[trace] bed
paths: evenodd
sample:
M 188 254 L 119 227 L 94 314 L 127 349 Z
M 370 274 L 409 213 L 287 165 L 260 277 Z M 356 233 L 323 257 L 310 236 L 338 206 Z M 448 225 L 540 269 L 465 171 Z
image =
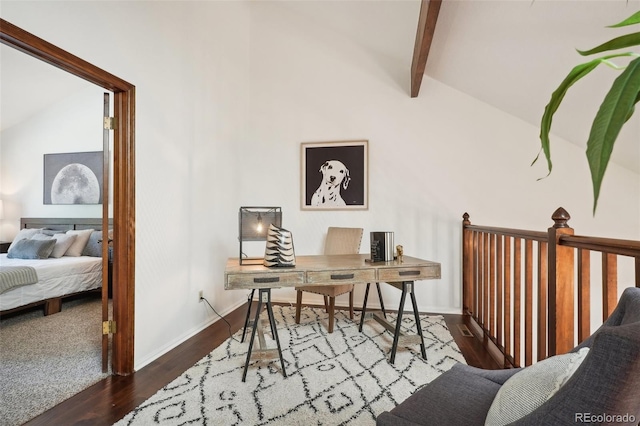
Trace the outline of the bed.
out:
M 18 266 L 29 266 L 35 269 L 37 276 L 37 283 L 19 286 L 0 294 L 0 316 L 42 305 L 44 309 L 44 314 L 48 315 L 60 312 L 63 299 L 82 294 L 99 291 L 102 286 L 102 259 L 100 255 L 100 250 L 96 250 L 102 240 L 102 218 L 21 218 L 21 229 L 34 229 L 41 228 L 53 233 L 71 231 L 94 230 L 90 235 L 90 243 L 94 250 L 84 250 L 80 257 L 63 256 L 58 258 L 36 259 L 24 259 L 8 258 L 6 253 L 0 255 L 0 268 L 7 270 L 11 267 Z M 110 219 L 110 228 L 112 223 Z

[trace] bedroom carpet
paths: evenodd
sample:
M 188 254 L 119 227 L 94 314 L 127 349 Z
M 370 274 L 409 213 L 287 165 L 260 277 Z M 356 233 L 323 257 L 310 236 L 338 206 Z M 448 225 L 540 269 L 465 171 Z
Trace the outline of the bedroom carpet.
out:
M 326 321 L 327 314 L 320 308 L 304 308 L 299 326 L 295 322 L 295 307 L 273 306 L 288 377 L 283 378 L 279 359 L 251 361 L 245 384 L 241 381 L 249 339 L 240 344 L 241 330 L 118 422 L 116 426 L 169 425 L 199 424 L 207 425 L 374 425 L 376 416 L 383 411 L 392 409 L 419 388 L 464 359 L 447 328 L 442 317 L 422 315 L 421 319 L 427 351 L 427 361 L 421 358 L 419 345 L 409 348 L 399 346 L 394 366 L 387 361 L 393 336 L 374 320 L 367 320 L 361 334 L 358 330 L 359 313 L 352 322 L 343 312 L 337 312 L 334 333 L 329 334 L 319 320 Z M 402 325 L 411 333 L 415 332 L 413 315 L 404 315 Z M 270 339 L 270 332 L 265 331 L 267 346 L 275 348 L 275 342 Z
M 61 312 L 45 317 L 40 309 L 0 321 L 0 426 L 19 425 L 49 409 L 107 376 L 101 372 L 101 300 L 90 296 L 63 303 Z

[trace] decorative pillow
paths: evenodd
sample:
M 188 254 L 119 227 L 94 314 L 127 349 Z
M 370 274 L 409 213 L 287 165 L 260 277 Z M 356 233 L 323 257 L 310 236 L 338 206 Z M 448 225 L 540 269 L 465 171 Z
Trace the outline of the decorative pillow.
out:
M 496 395 L 485 420 L 485 425 L 497 426 L 506 425 L 522 418 L 537 409 L 554 395 L 571 377 L 588 354 L 589 348 L 583 348 L 576 352 L 553 356 L 528 367 L 515 374 L 505 382 Z
M 45 259 L 49 257 L 55 245 L 55 240 L 51 239 L 47 240 L 23 239 L 12 244 L 7 254 L 7 258 L 26 259 Z
M 53 239 L 55 239 L 56 243 L 50 257 L 59 258 L 63 256 L 73 244 L 77 240 L 78 236 L 74 234 L 70 235 L 62 233 L 54 234 Z
M 51 229 L 44 228 L 41 233 L 45 235 L 52 236 L 59 233 L 63 233 L 67 231 L 63 230 L 59 230 Z
M 82 253 L 83 256 L 102 257 L 102 245 L 101 241 L 103 237 L 102 231 L 95 231 L 91 233 L 91 234 L 87 244 L 85 248 Z
M 15 242 L 25 239 L 29 239 L 34 236 L 33 235 L 41 233 L 42 229 L 43 228 L 25 228 L 21 229 L 13 240 L 12 244 L 9 246 L 9 250 L 12 248 Z
M 67 235 L 75 235 L 78 237 L 76 239 L 68 249 L 64 255 L 67 256 L 77 257 L 82 255 L 82 253 L 87 244 L 92 232 L 95 230 L 91 229 L 88 229 L 86 230 L 71 230 L 66 232 Z
M 34 235 L 30 238 L 27 239 L 38 240 L 49 240 L 53 239 L 53 236 L 48 235 L 43 233 L 39 233 Z

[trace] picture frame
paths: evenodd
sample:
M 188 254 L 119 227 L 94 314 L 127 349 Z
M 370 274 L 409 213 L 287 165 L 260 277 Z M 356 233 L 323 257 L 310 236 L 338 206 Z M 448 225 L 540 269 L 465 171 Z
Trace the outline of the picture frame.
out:
M 43 195 L 45 205 L 102 204 L 103 196 L 103 152 L 99 151 L 88 152 L 44 154 Z
M 368 210 L 368 140 L 350 140 L 348 141 L 322 142 L 305 142 L 301 144 L 301 210 Z

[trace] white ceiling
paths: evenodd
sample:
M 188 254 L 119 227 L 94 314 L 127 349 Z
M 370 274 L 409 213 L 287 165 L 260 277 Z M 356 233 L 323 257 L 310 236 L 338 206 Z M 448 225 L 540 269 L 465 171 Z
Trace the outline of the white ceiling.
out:
M 604 27 L 621 21 L 640 9 L 640 0 L 572 1 L 513 0 L 507 1 L 443 1 L 426 70 L 429 76 L 538 127 L 543 111 L 552 93 L 575 65 L 590 60 L 579 55 L 575 50 L 594 47 L 610 39 L 639 29 L 632 27 L 613 29 Z M 552 132 L 572 143 L 586 148 L 591 123 L 606 92 L 620 72 L 602 66 L 571 87 L 554 118 Z M 615 145 L 612 161 L 640 174 L 640 112 L 636 112 L 631 121 L 626 123 Z M 428 96 L 427 92 L 421 91 L 420 96 Z
M 640 0 L 564 0 L 506 0 L 500 1 L 478 0 L 468 1 L 444 0 L 442 5 L 426 70 L 427 75 L 484 102 L 537 126 L 550 95 L 572 67 L 585 60 L 575 52 L 575 48 L 588 48 L 631 30 L 604 28 L 640 10 Z M 90 84 L 5 46 L 0 46 L 0 129 L 5 129 L 27 118 L 39 110 L 51 105 L 63 96 L 85 89 Z M 378 43 L 376 50 L 382 55 L 406 58 L 409 63 L 413 45 L 398 47 L 401 32 L 390 29 L 400 26 L 415 34 L 420 0 L 393 0 L 383 8 L 377 7 L 363 17 L 362 2 L 328 2 L 323 13 L 323 2 L 293 2 L 288 5 L 296 10 L 307 8 L 321 22 L 331 20 L 330 26 L 351 34 L 365 43 Z M 586 146 L 591 121 L 608 87 L 619 73 L 603 66 L 571 88 L 554 120 L 552 131 L 559 136 L 580 146 Z M 613 161 L 640 174 L 640 111 L 624 126 L 613 153 Z M 382 43 L 378 37 L 366 37 L 367 31 L 382 31 L 381 19 L 387 19 L 390 36 Z M 397 6 L 397 13 L 389 14 L 388 7 L 393 7 Z M 423 88 L 419 96 L 429 96 L 428 92 Z
M 38 112 L 69 96 L 94 85 L 88 82 L 12 48 L 0 44 L 0 132 L 27 119 Z

